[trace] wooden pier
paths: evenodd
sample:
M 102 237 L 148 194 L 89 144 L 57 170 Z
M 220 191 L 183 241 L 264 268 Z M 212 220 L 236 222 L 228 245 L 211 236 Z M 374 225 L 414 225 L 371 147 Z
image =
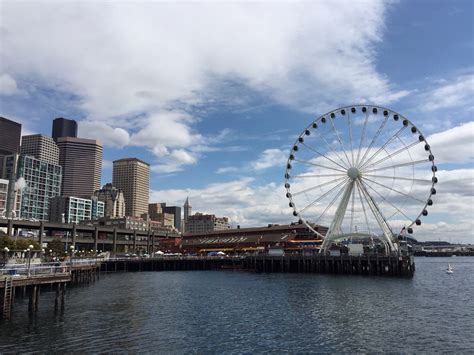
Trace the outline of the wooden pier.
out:
M 79 263 L 71 265 L 66 265 L 42 267 L 28 269 L 29 274 L 20 273 L 16 273 L 17 269 L 9 269 L 15 272 L 13 275 L 6 275 L 0 276 L 0 299 L 1 311 L 0 318 L 7 319 L 11 317 L 14 306 L 15 299 L 21 297 L 23 298 L 28 297 L 28 312 L 32 314 L 38 311 L 41 292 L 46 290 L 55 291 L 55 312 L 59 310 L 63 311 L 64 309 L 66 288 L 68 284 L 72 285 L 92 282 L 99 279 L 100 263 Z M 26 269 L 18 269 L 23 271 Z
M 273 256 L 264 255 L 260 256 L 232 257 L 212 257 L 134 258 L 113 259 L 102 262 L 101 272 L 131 272 L 148 271 L 215 270 L 230 269 L 257 272 L 322 273 L 337 274 L 390 276 L 397 277 L 413 277 L 415 270 L 414 260 L 412 256 L 381 256 L 377 255 L 363 256 L 326 256 L 322 255 L 304 256 Z

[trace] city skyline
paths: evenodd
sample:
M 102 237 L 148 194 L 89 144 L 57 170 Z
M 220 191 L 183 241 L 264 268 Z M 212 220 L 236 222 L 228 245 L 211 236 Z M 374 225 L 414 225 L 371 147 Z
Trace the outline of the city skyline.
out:
M 50 136 L 52 119 L 59 117 L 78 120 L 79 137 L 100 140 L 104 146 L 104 162 L 101 185 L 112 180 L 112 161 L 126 157 L 136 157 L 150 163 L 150 202 L 163 202 L 180 207 L 188 195 L 196 211 L 229 217 L 234 225 L 253 226 L 294 221 L 287 203 L 283 186 L 285 164 L 292 144 L 303 128 L 318 116 L 336 107 L 364 102 L 387 106 L 409 117 L 424 133 L 432 147 L 439 170 L 438 194 L 429 220 L 413 235 L 420 240 L 449 239 L 465 243 L 474 242 L 473 230 L 474 128 L 472 99 L 474 94 L 472 23 L 473 5 L 468 1 L 436 2 L 436 6 L 425 7 L 422 2 L 383 3 L 366 1 L 344 7 L 322 3 L 287 5 L 261 4 L 250 9 L 241 4 L 201 5 L 186 4 L 166 5 L 155 3 L 137 8 L 132 4 L 94 6 L 87 4 L 78 9 L 80 16 L 72 15 L 67 4 L 34 5 L 5 3 L 1 19 L 7 31 L 2 33 L 2 65 L 0 72 L 0 115 L 23 124 L 23 135 L 39 133 Z M 180 28 L 178 23 L 165 25 L 166 17 L 177 12 L 184 22 L 197 15 L 211 21 Z M 95 10 L 108 19 L 96 23 L 80 37 L 78 30 L 91 24 Z M 321 29 L 332 29 L 329 37 Z M 120 25 L 126 17 L 130 26 Z M 108 49 L 101 49 L 106 37 Z M 138 36 L 142 42 L 136 46 Z

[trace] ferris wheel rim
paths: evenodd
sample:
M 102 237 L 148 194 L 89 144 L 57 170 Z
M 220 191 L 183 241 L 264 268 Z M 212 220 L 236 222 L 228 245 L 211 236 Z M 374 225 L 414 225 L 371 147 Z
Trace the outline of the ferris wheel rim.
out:
M 368 159 L 366 156 L 377 137 L 373 137 L 371 144 L 366 148 L 363 157 L 359 156 L 365 129 L 370 112 L 375 115 L 380 113 L 385 117 L 379 132 L 391 117 L 396 121 L 401 120 L 403 125 L 400 131 L 406 128 L 410 127 L 412 134 L 418 133 L 418 141 L 412 142 L 407 146 L 404 142 L 404 147 L 400 148 L 402 152 L 412 147 L 422 143 L 425 144 L 425 153 L 429 154 L 429 163 L 425 158 L 421 162 L 430 164 L 432 171 L 428 197 L 422 202 L 423 206 L 420 212 L 413 217 L 407 218 L 408 224 L 404 227 L 411 230 L 414 225 L 419 225 L 420 218 L 427 215 L 427 207 L 433 205 L 432 198 L 436 193 L 436 189 L 434 187 L 438 181 L 436 174 L 437 169 L 431 147 L 422 132 L 413 122 L 403 115 L 389 108 L 377 105 L 369 104 L 355 104 L 340 107 L 322 114 L 314 120 L 299 134 L 290 150 L 289 158 L 287 160 L 287 167 L 285 171 L 285 186 L 290 207 L 293 209 L 293 214 L 306 224 L 308 228 L 321 237 L 324 236 L 316 230 L 317 228 L 304 218 L 301 208 L 298 212 L 291 190 L 290 180 L 296 178 L 291 175 L 291 165 L 298 150 L 299 145 L 304 144 L 304 137 L 309 136 L 312 130 L 318 133 L 323 142 L 335 153 L 339 160 L 335 163 L 341 168 L 345 167 L 348 170 L 354 168 L 354 151 L 351 128 L 350 115 L 360 111 L 366 113 L 366 117 L 356 160 L 356 167 L 364 171 L 372 172 L 385 169 L 384 167 L 367 170 L 367 168 L 374 167 L 382 160 L 391 159 L 399 153 L 392 153 L 381 159 L 371 163 L 382 147 Z M 332 120 L 334 120 L 336 114 L 343 115 L 348 114 L 349 126 L 351 141 L 350 141 L 352 160 L 349 159 Z M 331 123 L 337 138 L 343 150 L 344 157 L 338 155 L 330 146 L 321 135 L 318 130 L 318 125 L 327 123 L 328 119 Z M 339 170 L 337 174 L 331 175 L 340 177 L 335 181 L 339 181 L 345 175 L 343 170 Z M 320 152 L 314 152 L 327 159 L 332 160 Z M 412 165 L 413 169 L 416 162 L 412 161 L 407 165 Z M 387 176 L 387 178 L 398 179 L 398 177 L 391 177 Z M 384 144 L 387 145 L 392 138 Z M 402 213 L 405 218 L 409 216 Z M 395 166 L 388 167 L 394 169 Z M 320 174 L 321 177 L 326 174 Z M 414 177 L 411 181 L 415 181 Z M 354 204 L 354 196 L 352 200 Z M 331 169 L 337 171 L 337 169 Z

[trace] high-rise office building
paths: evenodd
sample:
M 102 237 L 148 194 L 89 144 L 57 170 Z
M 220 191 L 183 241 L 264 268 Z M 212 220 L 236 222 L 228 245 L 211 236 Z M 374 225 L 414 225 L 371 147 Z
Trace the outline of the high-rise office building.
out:
M 189 197 L 187 197 L 183 207 L 184 207 L 184 221 L 186 222 L 188 219 L 192 214 L 192 207 L 189 201 Z
M 100 188 L 102 164 L 102 146 L 98 141 L 88 139 L 69 137 L 61 137 L 57 139 L 57 144 L 59 148 L 59 164 L 63 167 L 62 196 L 92 196 L 96 190 Z
M 0 117 L 0 178 L 5 178 L 5 174 L 3 171 L 3 162 L 6 155 L 16 154 L 20 152 L 21 129 L 21 124 L 15 122 L 3 117 Z
M 122 190 L 124 195 L 126 208 L 126 216 L 139 217 L 143 214 L 148 213 L 149 191 L 149 180 L 150 168 L 149 164 L 136 158 L 125 158 L 113 162 L 113 185 Z
M 11 175 L 16 160 L 17 161 L 16 178 L 12 179 L 17 182 L 15 189 L 17 194 L 21 195 L 19 216 L 21 219 L 40 220 L 48 220 L 49 208 L 50 199 L 60 195 L 61 189 L 62 168 L 58 165 L 48 163 L 27 155 L 21 155 L 18 159 L 15 155 L 5 156 L 4 163 L 4 171 L 11 182 Z
M 104 202 L 105 207 L 104 217 L 111 217 L 116 218 L 125 216 L 125 201 L 124 196 L 122 191 L 114 186 L 110 183 L 103 186 L 100 190 L 95 191 L 94 196 L 98 197 L 98 200 Z
M 28 155 L 32 156 L 41 161 L 56 165 L 59 165 L 59 148 L 53 139 L 49 137 L 40 134 L 31 135 L 23 136 L 22 138 L 20 151 L 22 155 Z
M 77 122 L 74 120 L 67 119 L 63 118 L 57 118 L 53 120 L 52 132 L 52 136 L 53 140 L 57 141 L 56 140 L 61 137 L 77 137 L 77 133 L 78 129 Z
M 10 120 L 0 116 L 0 155 L 9 155 L 19 153 L 20 148 L 21 132 L 21 124 Z

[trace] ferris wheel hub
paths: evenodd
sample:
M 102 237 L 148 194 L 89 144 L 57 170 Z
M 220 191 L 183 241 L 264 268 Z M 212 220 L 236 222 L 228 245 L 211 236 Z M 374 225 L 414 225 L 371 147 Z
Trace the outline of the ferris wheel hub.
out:
M 360 172 L 358 168 L 354 167 L 352 167 L 347 170 L 347 175 L 353 180 L 360 176 Z

